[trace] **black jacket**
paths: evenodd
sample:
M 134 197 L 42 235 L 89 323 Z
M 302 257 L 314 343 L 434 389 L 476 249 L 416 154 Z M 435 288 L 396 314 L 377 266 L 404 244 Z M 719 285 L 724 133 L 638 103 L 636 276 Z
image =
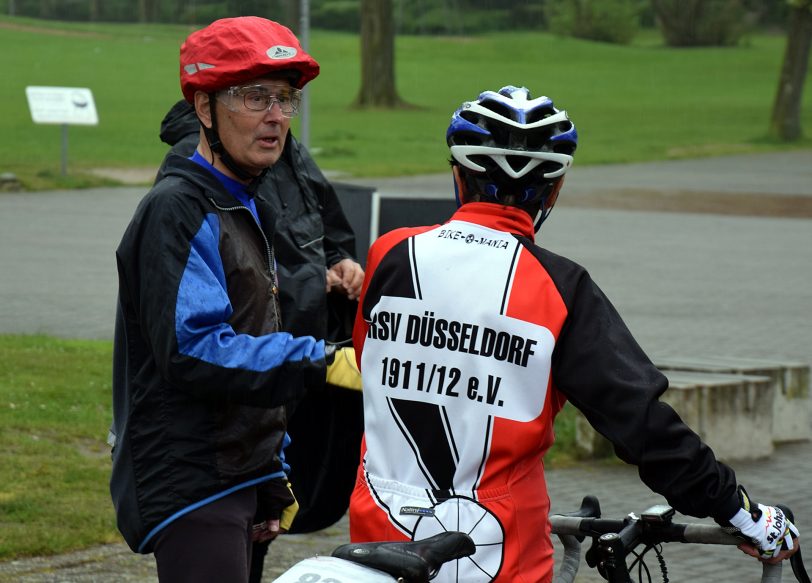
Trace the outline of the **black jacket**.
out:
M 281 450 L 286 428 L 286 408 L 301 399 L 309 376 L 324 378 L 324 343 L 311 337 L 294 337 L 280 330 L 272 247 L 274 216 L 265 198 L 255 197 L 260 223 L 205 169 L 180 155 L 168 158 L 164 178 L 142 199 L 116 251 L 119 281 L 113 376 L 114 446 L 111 490 L 119 527 L 131 549 L 149 553 L 156 533 L 175 517 L 237 489 L 282 476 Z
M 355 257 L 355 237 L 341 207 L 335 189 L 319 169 L 304 146 L 288 133 L 282 156 L 269 170 L 258 188 L 258 194 L 266 201 L 274 215 L 275 233 L 273 243 L 278 264 L 283 329 L 295 335 L 306 335 L 338 341 L 349 338 L 358 303 L 339 293 L 326 294 L 326 269 L 343 259 Z M 362 400 L 359 392 L 332 389 L 325 391 L 310 391 L 288 417 L 288 430 L 293 442 L 284 450 L 291 467 L 289 475 L 300 508 L 290 532 L 311 532 L 333 524 L 345 514 L 354 482 L 362 429 Z M 172 147 L 155 180 L 164 176 L 167 161 L 174 153 L 186 157 L 192 154 L 199 140 L 199 121 L 191 105 L 182 99 L 174 105 L 162 121 L 160 139 Z

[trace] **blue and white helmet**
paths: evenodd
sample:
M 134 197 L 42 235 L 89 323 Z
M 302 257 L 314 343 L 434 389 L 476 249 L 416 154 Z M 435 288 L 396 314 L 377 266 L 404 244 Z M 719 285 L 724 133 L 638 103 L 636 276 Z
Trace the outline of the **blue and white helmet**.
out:
M 476 101 L 465 102 L 453 115 L 446 136 L 452 158 L 459 166 L 464 178 L 475 186 L 477 193 L 501 203 L 506 195 L 511 195 L 520 205 L 541 202 L 543 220 L 551 210 L 557 194 L 557 184 L 572 165 L 574 152 L 577 146 L 577 131 L 565 111 L 556 109 L 552 100 L 545 96 L 532 99 L 526 87 L 505 86 L 497 92 L 487 91 L 481 93 Z

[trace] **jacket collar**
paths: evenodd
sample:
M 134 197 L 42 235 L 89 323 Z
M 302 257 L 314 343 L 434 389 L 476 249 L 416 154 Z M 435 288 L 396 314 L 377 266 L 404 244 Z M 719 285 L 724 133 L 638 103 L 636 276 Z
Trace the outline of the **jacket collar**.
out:
M 534 240 L 534 232 L 532 219 L 528 213 L 518 208 L 489 202 L 469 202 L 461 206 L 450 219 L 459 220 L 478 224 L 501 231 L 513 233 Z
M 181 177 L 203 191 L 206 197 L 212 199 L 220 206 L 227 207 L 234 206 L 236 201 L 234 197 L 213 174 L 197 163 L 182 155 L 172 154 L 167 158 L 165 178 L 174 175 Z

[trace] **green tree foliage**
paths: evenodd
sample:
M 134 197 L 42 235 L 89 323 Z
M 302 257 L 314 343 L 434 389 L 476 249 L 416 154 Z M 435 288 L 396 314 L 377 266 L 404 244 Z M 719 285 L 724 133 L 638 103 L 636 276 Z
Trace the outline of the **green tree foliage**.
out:
M 275 19 L 290 26 L 289 20 L 299 0 L 14 0 L 14 15 L 60 20 L 83 21 L 91 20 L 111 22 L 162 22 L 206 24 L 216 19 L 229 16 L 256 15 Z M 6 0 L 7 11 L 11 7 Z
M 298 10 L 301 0 L 0 0 L 0 11 L 20 16 L 73 21 L 182 23 L 204 25 L 218 18 L 245 15 L 255 15 L 273 19 L 295 30 L 300 26 Z M 395 31 L 401 34 L 436 34 L 447 35 L 474 34 L 488 31 L 543 28 L 545 24 L 543 8 L 549 0 L 393 0 Z M 362 12 L 360 0 L 309 0 L 311 27 L 352 32 L 359 33 Z
M 641 15 L 644 6 L 640 0 L 561 0 L 556 2 L 548 2 L 546 6 L 546 16 L 549 30 L 561 35 L 617 44 L 629 44 L 639 29 Z
M 351 32 L 360 32 L 360 0 L 333 0 L 328 2 L 316 2 L 311 6 L 310 17 L 311 24 L 314 28 L 318 28 Z
M 651 0 L 662 33 L 667 44 L 674 47 L 707 46 L 732 46 L 737 44 L 747 28 L 745 16 L 746 8 L 743 0 Z
M 504 30 L 562 30 L 560 21 L 552 28 L 548 21 L 550 12 L 580 13 L 579 24 L 572 15 L 567 18 L 571 28 L 578 28 L 574 35 L 612 41 L 630 35 L 630 22 L 648 27 L 655 26 L 654 4 L 660 0 L 562 0 L 393 0 L 395 27 L 397 34 L 467 35 Z M 257 15 L 273 19 L 295 30 L 299 27 L 299 7 L 302 0 L 0 0 L 0 12 L 12 15 L 72 21 L 181 23 L 205 25 L 217 18 L 241 15 Z M 359 33 L 361 15 L 360 0 L 309 0 L 311 27 Z M 743 7 L 744 20 L 736 21 L 749 25 L 785 28 L 790 7 L 787 0 L 737 0 L 736 4 Z M 727 5 L 725 0 L 670 0 L 674 6 L 686 6 L 686 19 L 701 5 L 709 7 L 703 12 L 702 19 Z M 734 17 L 741 18 L 741 10 Z M 642 2 L 642 16 L 639 9 Z
M 788 20 L 790 8 L 788 0 L 743 0 L 746 12 L 746 17 L 751 24 L 755 27 L 781 29 L 785 28 Z

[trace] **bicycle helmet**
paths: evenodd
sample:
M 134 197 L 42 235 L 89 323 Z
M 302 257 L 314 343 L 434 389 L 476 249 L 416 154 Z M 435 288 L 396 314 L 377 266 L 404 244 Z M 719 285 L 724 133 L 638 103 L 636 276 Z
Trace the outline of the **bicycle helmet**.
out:
M 507 86 L 497 92 L 485 91 L 474 101 L 465 102 L 453 114 L 446 136 L 453 163 L 458 166 L 469 196 L 477 194 L 492 202 L 525 206 L 540 205 L 540 216 L 536 224 L 537 229 L 550 212 L 556 200 L 561 179 L 571 166 L 577 145 L 577 132 L 566 112 L 555 107 L 552 100 L 545 96 L 532 99 L 528 88 Z M 457 204 L 467 203 L 466 194 L 457 190 Z
M 286 27 L 273 21 L 253 16 L 219 19 L 208 26 L 191 34 L 182 45 L 180 51 L 180 82 L 183 95 L 188 102 L 193 103 L 196 90 L 211 93 L 254 79 L 276 73 L 295 72 L 290 84 L 299 89 L 319 74 L 319 64 L 302 49 L 296 36 Z

